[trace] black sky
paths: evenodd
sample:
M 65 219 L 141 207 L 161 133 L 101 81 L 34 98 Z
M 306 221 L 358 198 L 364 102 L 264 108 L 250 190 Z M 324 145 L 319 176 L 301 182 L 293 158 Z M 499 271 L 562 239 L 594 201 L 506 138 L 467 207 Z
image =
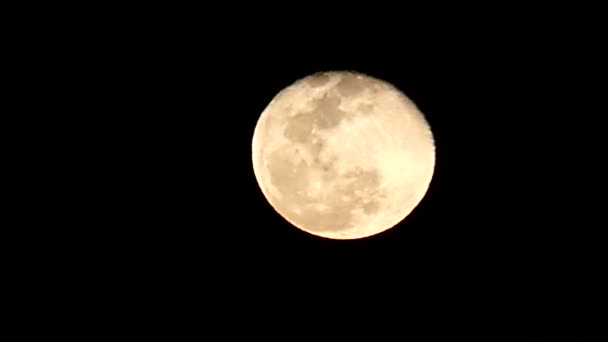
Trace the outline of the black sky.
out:
M 16 259 L 17 269 L 28 269 L 18 317 L 30 322 L 59 321 L 72 324 L 140 324 L 149 331 L 160 324 L 178 323 L 202 340 L 212 330 L 235 335 L 250 324 L 276 335 L 283 329 L 295 337 L 308 326 L 360 329 L 364 326 L 382 327 L 375 334 L 438 337 L 479 336 L 521 341 L 551 335 L 577 334 L 596 324 L 599 260 L 599 226 L 593 214 L 602 202 L 599 187 L 582 185 L 600 173 L 595 166 L 603 128 L 593 122 L 602 112 L 594 98 L 605 81 L 596 63 L 601 62 L 599 26 L 591 15 L 567 8 L 412 5 L 379 1 L 342 9 L 285 2 L 283 7 L 238 4 L 182 6 L 157 0 L 129 6 L 90 1 L 27 8 L 28 18 L 7 35 L 15 47 L 19 115 L 27 119 L 33 139 L 26 141 L 35 165 L 25 173 L 38 192 L 33 197 L 42 211 L 30 215 L 43 218 Z M 276 93 L 297 79 L 324 70 L 356 70 L 393 83 L 417 103 L 431 124 L 437 144 L 437 165 L 429 193 L 412 215 L 394 229 L 363 241 L 334 241 L 313 237 L 290 226 L 267 203 L 255 181 L 251 161 L 251 140 L 258 116 Z M 574 323 L 579 314 L 586 314 L 583 326 Z M 385 340 L 376 335 L 366 340 Z

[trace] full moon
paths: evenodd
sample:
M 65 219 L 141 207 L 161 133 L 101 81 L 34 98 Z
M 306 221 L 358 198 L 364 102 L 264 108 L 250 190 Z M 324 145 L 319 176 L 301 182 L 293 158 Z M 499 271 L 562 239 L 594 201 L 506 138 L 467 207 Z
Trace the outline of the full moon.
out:
M 433 175 L 435 163 L 435 145 L 431 129 L 424 116 L 409 98 L 388 82 L 357 72 L 333 71 L 316 73 L 298 80 L 278 93 L 261 114 L 254 131 L 252 143 L 252 157 L 254 174 L 264 196 L 277 213 L 294 226 L 311 234 L 330 239 L 359 239 L 377 234 L 393 227 L 406 218 L 425 196 Z

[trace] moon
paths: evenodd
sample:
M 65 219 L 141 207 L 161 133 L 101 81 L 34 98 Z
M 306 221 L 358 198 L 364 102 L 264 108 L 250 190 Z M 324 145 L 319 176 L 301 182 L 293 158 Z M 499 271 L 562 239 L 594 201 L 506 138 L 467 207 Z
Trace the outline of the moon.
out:
M 430 185 L 435 165 L 435 146 L 432 131 L 424 116 L 414 103 L 394 86 L 385 81 L 358 72 L 344 71 L 328 71 L 313 74 L 298 80 L 279 92 L 271 101 L 261 114 L 255 128 L 252 143 L 252 158 L 255 177 L 264 196 L 275 211 L 293 226 L 314 235 L 331 239 L 360 239 L 386 231 L 405 219 L 423 199 Z

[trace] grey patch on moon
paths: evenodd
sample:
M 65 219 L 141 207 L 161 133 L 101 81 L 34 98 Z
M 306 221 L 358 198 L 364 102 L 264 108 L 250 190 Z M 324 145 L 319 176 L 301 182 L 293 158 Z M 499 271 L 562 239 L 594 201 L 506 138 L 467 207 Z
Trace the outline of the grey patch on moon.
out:
M 284 136 L 289 140 L 293 142 L 300 143 L 308 143 L 312 138 L 311 134 L 315 125 L 315 117 L 307 113 L 300 113 L 293 116 L 288 122 L 283 132 Z
M 317 88 L 323 86 L 329 82 L 331 78 L 330 76 L 325 73 L 320 73 L 310 76 L 306 81 L 309 86 L 313 88 Z
M 294 161 L 293 155 L 287 149 L 280 149 L 271 153 L 269 160 L 271 167 L 269 167 L 269 175 L 272 183 L 279 192 L 282 198 L 293 200 L 296 199 L 297 193 L 299 191 L 303 188 L 308 186 L 309 179 L 308 174 L 308 167 L 304 161 Z
M 295 114 L 286 124 L 283 133 L 285 138 L 294 143 L 301 144 L 301 147 L 309 151 L 313 158 L 318 158 L 325 146 L 325 142 L 321 133 L 339 126 L 347 114 L 339 109 L 340 99 L 326 95 L 313 101 L 313 109 Z
M 360 76 L 352 74 L 347 74 L 342 77 L 336 86 L 336 90 L 341 96 L 348 97 L 355 96 L 363 92 L 369 85 L 369 81 L 363 80 Z
M 287 123 L 283 133 L 288 140 L 299 143 L 309 143 L 313 138 L 313 128 L 322 130 L 337 127 L 347 114 L 338 108 L 341 101 L 340 99 L 329 95 L 325 95 L 320 98 L 313 101 L 313 109 L 295 114 Z
M 340 110 L 338 107 L 340 105 L 341 99 L 327 95 L 315 101 L 315 107 L 311 110 L 310 115 L 314 116 L 314 121 L 317 128 L 322 129 L 328 129 L 332 128 L 337 127 L 340 123 L 345 117 L 346 113 Z
M 373 113 L 375 107 L 373 104 L 367 103 L 363 103 L 357 106 L 357 111 L 361 114 L 365 115 Z
M 356 168 L 342 175 L 338 175 L 334 168 L 330 168 L 329 175 L 323 176 L 323 183 L 328 184 L 330 188 L 325 188 L 319 193 L 315 193 L 312 174 L 317 170 L 317 166 L 308 165 L 305 163 L 295 164 L 285 151 L 278 151 L 271 156 L 271 181 L 278 190 L 283 201 L 278 203 L 287 203 L 291 205 L 280 209 L 296 224 L 315 228 L 308 228 L 314 232 L 339 232 L 354 228 L 358 224 L 356 212 L 360 211 L 366 215 L 375 214 L 382 207 L 381 202 L 387 196 L 380 190 L 381 178 L 379 170 Z M 327 207 L 331 210 L 323 210 Z

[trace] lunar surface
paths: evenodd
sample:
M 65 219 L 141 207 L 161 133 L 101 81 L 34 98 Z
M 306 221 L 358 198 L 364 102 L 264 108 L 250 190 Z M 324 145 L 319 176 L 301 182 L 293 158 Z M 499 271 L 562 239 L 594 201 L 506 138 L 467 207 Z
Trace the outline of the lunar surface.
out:
M 360 73 L 338 71 L 317 73 L 299 80 L 278 93 L 262 113 L 255 128 L 252 144 L 252 156 L 254 173 L 263 194 L 273 208 L 292 225 L 311 234 L 332 239 L 356 239 L 371 236 L 393 227 L 410 214 L 423 198 L 431 182 L 435 163 L 435 147 L 432 132 L 423 115 L 412 101 L 389 83 Z

